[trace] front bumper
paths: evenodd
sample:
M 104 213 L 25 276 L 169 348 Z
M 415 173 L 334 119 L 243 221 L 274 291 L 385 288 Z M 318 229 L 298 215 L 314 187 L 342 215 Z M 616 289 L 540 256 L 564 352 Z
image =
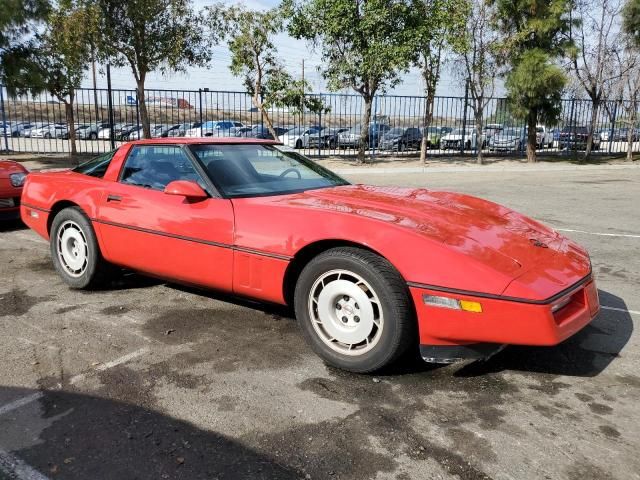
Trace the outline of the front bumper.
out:
M 16 197 L 4 198 L 0 198 L 0 220 L 14 220 L 20 218 L 20 197 L 18 196 Z
M 450 290 L 410 283 L 410 291 L 415 304 L 418 318 L 420 342 L 421 346 L 445 345 L 454 346 L 482 343 L 540 346 L 550 346 L 557 345 L 583 328 L 598 314 L 600 308 L 597 290 L 594 279 L 590 275 L 569 288 L 549 299 L 540 301 L 487 295 L 455 292 Z M 424 295 L 438 296 L 481 303 L 482 312 L 474 312 L 428 305 L 423 300 Z M 567 303 L 554 312 L 551 308 Z

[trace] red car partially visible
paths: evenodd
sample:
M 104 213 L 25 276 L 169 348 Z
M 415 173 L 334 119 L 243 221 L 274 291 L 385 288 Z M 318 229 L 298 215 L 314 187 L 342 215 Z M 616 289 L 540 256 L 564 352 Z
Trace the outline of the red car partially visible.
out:
M 27 169 L 17 162 L 8 160 L 0 160 L 0 220 L 16 219 L 20 218 L 20 201 L 25 180 L 28 173 Z
M 68 171 L 29 174 L 24 189 L 21 211 L 24 222 L 49 241 L 53 263 L 61 278 L 73 288 L 89 288 L 104 280 L 115 265 L 176 282 L 220 290 L 235 295 L 292 306 L 306 341 L 329 364 L 356 372 L 372 372 L 392 362 L 409 348 L 417 348 L 428 362 L 450 362 L 458 359 L 487 357 L 506 344 L 551 346 L 558 344 L 587 325 L 599 311 L 598 296 L 588 254 L 583 248 L 551 229 L 508 208 L 468 195 L 424 189 L 354 185 L 305 157 L 272 141 L 234 138 L 179 138 L 135 141 Z

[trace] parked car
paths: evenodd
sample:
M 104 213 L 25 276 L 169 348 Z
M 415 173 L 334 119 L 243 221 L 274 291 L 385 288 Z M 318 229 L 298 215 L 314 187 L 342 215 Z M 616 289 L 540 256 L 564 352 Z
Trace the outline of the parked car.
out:
M 118 140 L 122 139 L 122 130 L 125 129 L 125 130 L 134 126 L 134 124 L 130 123 L 125 123 L 121 122 L 113 125 L 113 131 L 114 139 Z M 102 129 L 99 130 L 98 135 L 98 139 L 107 140 L 111 139 L 111 129 L 109 125 L 104 125 Z
M 537 148 L 552 148 L 554 143 L 554 137 L 550 129 L 543 125 L 536 125 L 536 144 Z
M 227 121 L 210 121 L 204 122 L 201 126 L 187 130 L 185 134 L 186 137 L 194 137 L 225 136 L 230 136 L 230 130 L 235 127 L 240 127 L 244 126 L 242 122 L 229 120 Z
M 428 362 L 450 362 L 458 359 L 487 357 L 507 344 L 550 346 L 558 344 L 587 326 L 601 309 L 588 252 L 570 239 L 513 210 L 466 194 L 413 188 L 353 185 L 316 163 L 269 140 L 214 138 L 208 139 L 161 139 L 127 143 L 72 170 L 29 173 L 22 196 L 21 216 L 26 225 L 50 242 L 51 259 L 59 276 L 72 289 L 91 289 L 109 280 L 110 264 L 177 282 L 288 306 L 294 311 L 304 339 L 327 364 L 355 372 L 372 372 L 388 365 L 413 348 Z M 264 348 L 256 338 L 246 338 L 253 350 Z M 251 329 L 239 327 L 242 335 L 251 335 Z
M 464 140 L 464 149 L 475 149 L 477 144 L 477 134 L 475 128 L 469 128 L 465 129 L 461 128 L 455 128 L 449 133 L 445 135 L 441 138 L 440 147 L 443 149 L 461 149 Z
M 339 128 L 334 128 L 326 127 L 314 133 L 309 135 L 307 143 L 309 148 L 327 148 L 334 149 L 338 144 L 338 138 L 339 134 L 349 130 L 343 127 Z
M 30 138 L 60 139 L 67 139 L 69 136 L 68 126 L 64 125 L 54 124 L 50 124 L 45 126 L 31 130 L 30 134 Z
M 7 136 L 16 137 L 24 136 L 24 131 L 32 128 L 32 122 L 8 122 L 6 128 L 6 132 Z M 3 133 L 5 132 L 0 132 Z
M 50 124 L 48 123 L 50 122 L 32 122 L 34 123 L 30 123 L 28 127 L 25 126 L 22 130 L 20 134 L 20 136 L 26 137 L 27 138 L 31 137 L 31 132 L 38 129 L 42 128 Z
M 427 148 L 440 148 L 441 144 L 441 138 L 445 135 L 451 132 L 453 129 L 449 127 L 430 126 L 422 130 L 423 134 L 427 137 Z
M 422 141 L 422 134 L 419 128 L 407 127 L 394 127 L 386 132 L 380 139 L 379 148 L 382 150 L 391 150 L 401 152 L 410 149 L 419 149 Z
M 338 148 L 356 148 L 360 145 L 361 133 L 361 125 L 357 125 L 346 131 L 343 132 L 338 135 Z M 388 124 L 380 123 L 369 123 L 367 139 L 368 143 L 367 148 L 377 148 L 380 139 L 390 128 Z
M 98 134 L 100 130 L 108 126 L 108 124 L 102 123 L 98 124 L 95 123 L 91 124 L 87 124 L 79 126 L 76 130 L 76 138 L 84 140 L 94 140 L 98 138 Z
M 589 129 L 585 126 L 565 126 L 560 133 L 559 143 L 559 147 L 563 149 L 571 149 L 582 150 L 586 149 L 587 139 L 588 141 Z M 600 137 L 594 134 L 593 139 L 592 150 L 600 150 L 601 141 Z
M 284 134 L 280 136 L 280 141 L 287 146 L 298 149 L 308 147 L 310 135 L 317 133 L 322 127 L 314 126 L 312 127 L 295 127 L 285 132 Z
M 200 127 L 201 123 L 199 122 L 187 122 L 189 123 L 184 123 L 180 125 L 177 129 L 169 130 L 167 137 L 181 137 L 185 136 L 187 130 L 194 128 Z
M 19 163 L 11 160 L 0 160 L 0 220 L 10 220 L 20 218 L 20 208 L 21 196 L 25 179 L 29 171 Z
M 263 125 L 256 125 L 249 130 L 235 135 L 236 137 L 275 140 L 273 136 L 267 127 Z M 283 135 L 290 128 L 282 127 L 274 127 L 275 133 L 279 136 Z
M 128 135 L 126 139 L 128 141 L 138 140 L 144 138 L 144 131 L 142 126 L 138 126 L 138 127 L 132 130 Z M 156 138 L 159 136 L 158 132 L 162 131 L 163 125 L 159 124 L 150 124 L 150 130 L 151 138 Z
M 526 131 L 524 128 L 506 128 L 493 136 L 488 142 L 488 146 L 491 151 L 522 151 L 527 142 Z

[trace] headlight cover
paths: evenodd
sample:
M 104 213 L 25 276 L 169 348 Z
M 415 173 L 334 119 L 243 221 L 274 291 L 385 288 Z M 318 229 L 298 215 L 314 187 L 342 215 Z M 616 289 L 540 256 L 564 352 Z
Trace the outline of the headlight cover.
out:
M 19 187 L 23 186 L 25 181 L 26 177 L 27 174 L 23 172 L 19 172 L 17 173 L 13 173 L 9 175 L 10 181 L 12 186 L 15 187 Z

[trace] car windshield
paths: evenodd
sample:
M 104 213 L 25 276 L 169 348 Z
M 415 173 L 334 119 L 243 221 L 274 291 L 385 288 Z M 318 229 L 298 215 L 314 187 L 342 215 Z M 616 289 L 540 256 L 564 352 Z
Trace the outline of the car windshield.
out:
M 225 197 L 229 198 L 263 196 L 288 194 L 307 190 L 334 187 L 350 183 L 305 157 L 282 146 L 255 144 L 230 145 L 224 144 L 201 144 L 188 147 L 201 163 L 211 180 Z
M 396 127 L 392 129 L 391 129 L 386 133 L 389 135 L 402 135 L 405 129 L 401 127 Z
M 502 136 L 519 136 L 519 131 L 515 129 L 505 129 L 499 134 Z

